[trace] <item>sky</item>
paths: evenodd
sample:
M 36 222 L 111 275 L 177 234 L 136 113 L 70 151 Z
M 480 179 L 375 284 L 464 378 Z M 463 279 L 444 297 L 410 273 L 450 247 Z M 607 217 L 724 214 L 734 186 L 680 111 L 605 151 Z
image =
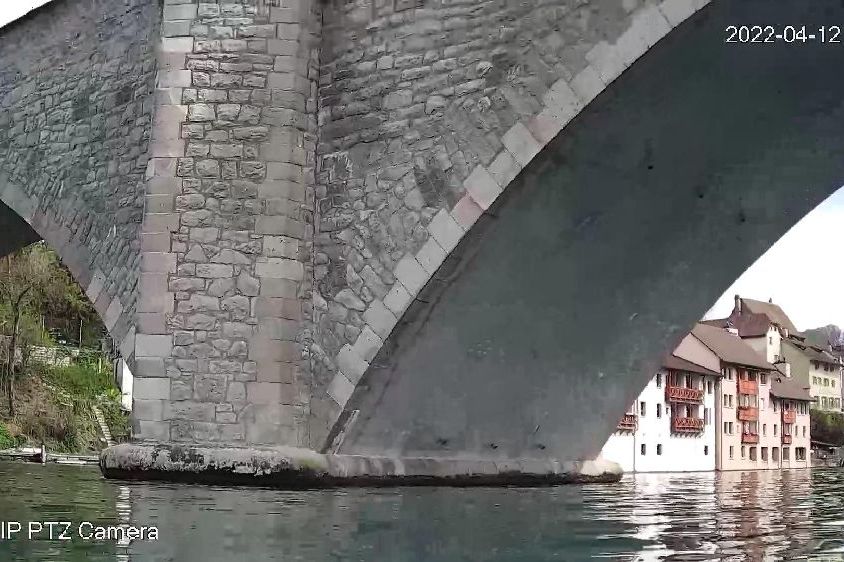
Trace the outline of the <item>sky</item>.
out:
M 30 10 L 50 0 L 0 0 L 0 27 L 11 21 L 24 15 Z
M 766 301 L 770 298 L 786 312 L 800 331 L 830 324 L 844 325 L 844 262 L 841 258 L 841 241 L 844 234 L 844 187 L 834 194 L 802 219 L 738 278 L 730 288 L 725 291 L 704 318 L 723 318 L 732 311 L 734 295 Z

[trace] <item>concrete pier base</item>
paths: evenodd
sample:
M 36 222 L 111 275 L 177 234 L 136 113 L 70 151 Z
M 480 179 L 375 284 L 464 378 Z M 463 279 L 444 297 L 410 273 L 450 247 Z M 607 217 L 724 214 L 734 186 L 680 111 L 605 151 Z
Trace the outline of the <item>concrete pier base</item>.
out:
M 327 488 L 331 487 L 440 486 L 547 486 L 559 484 L 618 481 L 622 475 L 619 465 L 605 460 L 566 462 L 542 459 L 495 460 L 459 458 L 405 458 L 323 454 L 306 449 L 285 447 L 267 449 L 195 446 L 167 443 L 125 443 L 107 448 L 101 455 L 100 466 L 105 478 L 132 480 L 158 480 L 192 483 L 263 486 L 287 489 Z

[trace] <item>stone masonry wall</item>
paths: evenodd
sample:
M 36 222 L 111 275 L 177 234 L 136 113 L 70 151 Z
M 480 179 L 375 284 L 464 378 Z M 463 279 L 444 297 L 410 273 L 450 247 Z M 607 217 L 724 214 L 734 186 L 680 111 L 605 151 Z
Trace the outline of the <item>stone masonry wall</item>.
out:
M 126 357 L 131 359 L 139 258 L 138 233 L 144 205 L 144 175 L 151 122 L 154 66 L 153 37 L 157 35 L 158 7 L 147 0 L 56 0 L 26 17 L 3 28 L 0 34 L 0 201 L 22 217 L 54 248 L 84 288 Z
M 501 0 L 359 0 L 333 3 L 325 10 L 320 74 L 314 289 L 312 447 L 326 448 L 340 428 L 334 424 L 370 365 L 407 310 L 465 234 L 523 168 L 590 101 L 660 38 L 705 4 L 707 0 L 624 0 L 544 0 L 518 3 Z
M 212 2 L 164 0 L 156 84 L 156 110 L 147 187 L 148 201 L 143 227 L 133 434 L 140 439 L 227 443 L 307 445 L 309 383 L 302 356 L 307 333 L 302 319 L 310 315 L 313 171 L 316 136 L 315 105 L 320 17 L 309 0 L 283 1 L 236 0 Z

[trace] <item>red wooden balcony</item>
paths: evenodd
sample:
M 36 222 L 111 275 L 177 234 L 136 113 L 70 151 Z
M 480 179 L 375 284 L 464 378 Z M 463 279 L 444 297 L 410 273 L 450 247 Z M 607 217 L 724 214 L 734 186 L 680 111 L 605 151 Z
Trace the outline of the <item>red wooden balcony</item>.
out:
M 703 390 L 689 388 L 677 386 L 666 386 L 665 393 L 666 401 L 680 402 L 693 403 L 697 404 L 702 403 L 704 394 Z
M 754 434 L 744 433 L 742 435 L 742 443 L 744 443 L 755 444 L 759 442 L 759 438 L 758 434 Z
M 787 445 L 792 443 L 792 436 L 790 435 L 782 435 L 782 444 Z
M 637 416 L 634 414 L 625 414 L 619 422 L 617 426 L 617 430 L 622 431 L 635 431 L 637 423 Z
M 754 395 L 758 394 L 758 385 L 756 381 L 744 380 L 738 379 L 738 394 L 745 394 Z
M 758 408 L 754 407 L 746 406 L 739 406 L 737 412 L 738 420 L 743 421 L 754 421 L 758 420 Z
M 672 417 L 672 430 L 676 432 L 699 432 L 703 430 L 704 426 L 704 420 L 699 418 L 683 417 Z
M 796 410 L 787 410 L 783 409 L 782 412 L 782 423 L 785 424 L 796 423 Z

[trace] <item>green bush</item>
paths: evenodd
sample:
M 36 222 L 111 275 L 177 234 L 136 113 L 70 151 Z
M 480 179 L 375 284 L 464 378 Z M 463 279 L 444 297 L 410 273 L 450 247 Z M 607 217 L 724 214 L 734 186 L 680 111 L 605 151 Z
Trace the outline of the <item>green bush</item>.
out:
M 98 369 L 96 361 L 79 361 L 63 367 L 52 367 L 47 370 L 46 377 L 47 381 L 71 395 L 91 399 L 96 398 L 110 390 L 113 386 L 110 370 Z
M 7 427 L 2 423 L 0 423 L 0 450 L 8 449 L 13 448 L 17 445 L 17 440 L 11 436 L 9 432 Z
M 839 446 L 844 445 L 844 414 L 837 412 L 829 412 L 812 409 L 810 419 L 811 435 L 813 440 L 829 443 Z

